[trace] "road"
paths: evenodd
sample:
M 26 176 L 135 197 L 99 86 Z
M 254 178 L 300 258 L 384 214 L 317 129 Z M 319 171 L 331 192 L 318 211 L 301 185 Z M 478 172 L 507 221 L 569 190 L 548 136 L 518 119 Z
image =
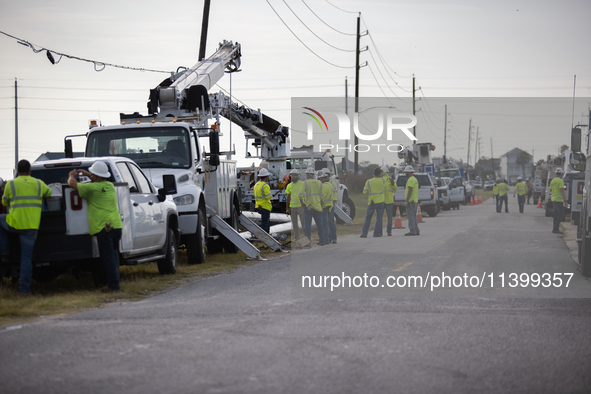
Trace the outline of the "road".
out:
M 357 235 L 339 239 L 339 244 L 299 251 L 226 274 L 202 280 L 138 302 L 121 303 L 64 317 L 45 318 L 29 323 L 4 327 L 0 332 L 0 392 L 13 393 L 348 393 L 557 393 L 591 393 L 591 284 L 580 275 L 563 240 L 551 231 L 551 219 L 533 205 L 526 206 L 525 214 L 517 214 L 517 202 L 510 201 L 511 214 L 496 213 L 490 202 L 443 213 L 434 218 L 424 217 L 420 237 L 403 237 L 404 229 L 388 237 L 360 239 Z M 427 276 L 473 277 L 486 278 L 482 286 L 443 288 L 420 287 L 382 287 L 388 277 Z M 380 286 L 340 288 L 302 288 L 301 276 L 367 276 L 380 279 Z M 572 275 L 568 286 L 551 281 L 537 285 L 510 287 L 508 279 L 511 273 Z M 505 273 L 505 287 L 501 287 L 499 275 Z

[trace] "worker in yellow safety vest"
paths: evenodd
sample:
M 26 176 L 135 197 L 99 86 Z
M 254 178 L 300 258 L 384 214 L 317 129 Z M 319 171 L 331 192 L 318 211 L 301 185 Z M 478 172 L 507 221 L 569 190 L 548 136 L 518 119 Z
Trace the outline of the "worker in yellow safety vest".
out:
M 560 229 L 560 223 L 564 220 L 565 210 L 567 205 L 565 193 L 565 184 L 561 177 L 565 174 L 561 168 L 557 168 L 555 171 L 555 178 L 551 181 L 550 186 L 551 191 L 552 195 L 551 199 L 553 207 L 554 216 L 553 221 L 553 233 L 560 234 L 564 234 Z
M 331 171 L 327 168 L 323 168 L 322 171 L 328 175 L 327 183 L 329 183 L 331 187 L 332 191 L 332 205 L 328 214 L 328 226 L 324 225 L 325 232 L 331 243 L 337 243 L 337 230 L 335 222 L 335 208 L 338 202 L 338 198 L 339 194 L 337 185 L 331 177 L 333 175 Z
M 526 197 L 528 190 L 526 185 L 523 181 L 523 179 L 521 176 L 517 178 L 518 183 L 516 185 L 513 196 L 515 199 L 516 192 L 517 194 L 519 209 L 520 213 L 524 213 L 524 208 Z
M 503 202 L 505 203 L 505 212 L 508 213 L 508 194 L 509 188 L 506 182 L 506 180 L 502 179 L 498 186 L 499 198 L 499 203 L 497 209 L 497 213 L 501 213 Z
M 493 187 L 493 198 L 495 205 L 495 210 L 498 211 L 499 200 L 498 195 L 498 186 L 500 183 L 500 178 L 497 178 L 496 181 L 495 185 Z
M 254 185 L 255 208 L 256 211 L 261 214 L 261 227 L 265 232 L 269 233 L 270 229 L 270 215 L 272 208 L 270 187 L 267 183 L 270 173 L 266 168 L 262 168 L 258 173 L 259 181 Z
M 382 176 L 383 171 L 380 167 L 376 167 L 373 172 L 373 178 L 369 179 L 364 186 L 363 193 L 368 195 L 368 206 L 364 225 L 362 231 L 361 238 L 367 238 L 367 236 L 373 215 L 376 211 L 376 222 L 373 233 L 374 237 L 382 237 L 382 223 L 385 204 L 385 188 L 386 190 L 385 182 Z
M 304 203 L 305 207 L 304 212 L 305 225 L 304 226 L 304 233 L 310 242 L 306 247 L 311 247 L 311 234 L 312 218 L 316 225 L 319 238 L 319 245 L 326 245 L 322 242 L 325 241 L 322 208 L 322 183 L 318 180 L 314 178 L 315 172 L 314 168 L 307 168 L 306 173 L 307 178 L 304 182 L 304 186 L 300 188 L 300 197 Z
M 8 232 L 19 234 L 21 251 L 19 294 L 24 295 L 30 295 L 30 290 L 33 266 L 32 261 L 33 251 L 39 229 L 44 198 L 50 197 L 52 193 L 51 189 L 41 180 L 31 177 L 31 164 L 26 160 L 20 160 L 17 165 L 18 177 L 8 183 L 2 197 L 2 204 L 9 209 L 9 213 L 0 215 L 0 251 L 2 263 L 10 263 L 10 254 L 8 238 Z
M 300 236 L 300 229 L 299 224 L 300 222 L 302 225 L 305 223 L 304 218 L 304 209 L 299 194 L 304 182 L 300 180 L 300 175 L 297 169 L 292 169 L 290 173 L 291 181 L 287 186 L 286 190 L 287 198 L 286 204 L 287 206 L 287 213 L 291 215 L 292 231 L 292 240 L 297 241 Z
M 397 190 L 397 186 L 395 182 L 394 176 L 388 176 L 389 167 L 385 164 L 382 168 L 382 177 L 385 183 L 385 202 L 385 210 L 387 217 L 387 235 L 390 236 L 392 235 L 392 228 L 394 209 L 394 195 Z
M 420 235 L 420 231 L 418 225 L 417 213 L 418 207 L 418 195 L 419 185 L 418 181 L 414 175 L 415 169 L 409 165 L 405 167 L 404 172 L 407 179 L 405 186 L 405 205 L 409 228 L 409 232 L 404 235 L 407 236 L 416 236 Z
M 333 190 L 332 186 L 329 182 L 329 174 L 321 170 L 318 173 L 318 178 L 322 183 L 322 190 L 321 188 L 322 199 L 321 203 L 323 211 L 322 210 L 323 218 L 323 226 L 324 232 L 323 231 L 324 240 L 320 243 L 327 244 L 331 242 L 330 235 L 330 228 L 331 224 L 329 220 L 330 213 L 333 208 Z M 332 224 L 334 227 L 334 216 Z

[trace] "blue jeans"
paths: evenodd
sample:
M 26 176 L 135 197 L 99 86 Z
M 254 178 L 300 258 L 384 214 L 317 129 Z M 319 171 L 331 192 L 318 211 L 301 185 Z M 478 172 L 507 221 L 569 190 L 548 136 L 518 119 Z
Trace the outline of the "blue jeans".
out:
M 271 211 L 268 210 L 260 207 L 259 206 L 256 210 L 261 216 L 261 227 L 265 232 L 269 233 L 270 231 L 270 217 Z
M 420 235 L 420 230 L 418 226 L 417 212 L 418 208 L 418 203 L 416 202 L 409 202 L 407 207 L 406 210 L 406 214 L 408 221 L 409 231 L 411 234 Z
M 518 200 L 520 214 L 524 212 L 525 199 L 526 201 L 526 195 L 519 195 L 517 196 Z
M 319 239 L 319 243 L 325 243 L 324 226 L 324 221 L 322 211 L 317 211 L 313 209 L 304 208 L 304 219 L 305 223 L 304 228 L 304 233 L 307 238 L 311 241 L 311 228 L 312 218 L 315 221 L 318 233 Z
M 38 230 L 34 229 L 19 230 L 13 228 L 7 224 L 6 220 L 7 214 L 2 214 L 0 217 L 0 255 L 9 255 L 10 251 L 8 239 L 8 232 L 18 234 L 20 235 L 21 256 L 20 279 L 19 286 L 19 294 L 30 294 L 30 288 L 31 284 L 33 267 L 32 262 L 32 256 L 34 247 L 38 232 Z
M 375 211 L 377 215 L 373 235 L 378 236 L 382 235 L 382 222 L 385 205 L 382 201 L 382 203 L 372 203 L 368 205 L 367 212 L 364 225 L 362 229 L 362 235 L 367 236 L 374 211 Z
M 334 217 L 334 206 L 323 209 L 324 225 L 325 239 L 326 243 L 337 240 L 337 232 Z
M 113 290 L 120 290 L 119 275 L 118 248 L 122 233 L 122 229 L 112 229 L 108 232 L 103 229 L 102 231 L 96 234 L 101 259 L 103 263 L 104 272 L 108 287 Z
M 385 209 L 387 216 L 387 233 L 391 233 L 392 229 L 393 218 L 394 210 L 394 205 L 393 203 L 391 204 L 385 204 Z
M 553 231 L 559 231 L 560 229 L 559 225 L 563 221 L 565 213 L 564 204 L 563 202 L 558 202 L 552 201 L 554 214 L 553 221 Z

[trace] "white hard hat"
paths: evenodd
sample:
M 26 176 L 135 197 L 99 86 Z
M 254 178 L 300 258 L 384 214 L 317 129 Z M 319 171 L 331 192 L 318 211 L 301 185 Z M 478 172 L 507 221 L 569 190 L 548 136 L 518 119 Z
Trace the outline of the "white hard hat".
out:
M 270 175 L 270 173 L 266 168 L 262 168 L 259 172 L 259 177 L 266 177 Z
M 404 173 L 414 173 L 415 171 L 413 167 L 409 165 L 407 165 L 404 170 Z
M 318 178 L 329 177 L 329 173 L 326 172 L 322 170 L 321 170 L 317 172 L 317 176 Z
M 381 167 L 381 170 L 385 172 L 388 172 L 389 171 L 389 167 L 386 165 L 385 165 Z
M 290 175 L 299 175 L 299 171 L 297 169 L 293 169 L 290 171 Z
M 315 172 L 314 168 L 308 167 L 310 168 L 307 168 L 305 172 L 307 173 L 305 174 L 314 174 Z
M 321 171 L 324 173 L 329 174 L 331 174 L 331 171 L 327 168 L 323 168 Z
M 102 161 L 97 161 L 89 168 L 89 172 L 94 175 L 103 178 L 107 179 L 110 178 L 111 174 L 109 173 L 107 165 Z
M 523 179 L 520 175 L 517 179 L 518 180 L 522 180 Z
M 563 172 L 562 167 L 561 169 L 560 167 L 556 169 L 555 172 L 556 173 L 560 173 L 562 174 Z

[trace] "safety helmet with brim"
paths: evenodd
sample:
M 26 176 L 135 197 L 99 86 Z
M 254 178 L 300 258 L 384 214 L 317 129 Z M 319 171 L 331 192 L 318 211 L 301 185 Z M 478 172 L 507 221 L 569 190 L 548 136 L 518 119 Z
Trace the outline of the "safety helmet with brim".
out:
M 102 161 L 97 161 L 90 167 L 88 171 L 92 174 L 99 177 L 107 179 L 111 177 L 111 175 L 106 164 Z

